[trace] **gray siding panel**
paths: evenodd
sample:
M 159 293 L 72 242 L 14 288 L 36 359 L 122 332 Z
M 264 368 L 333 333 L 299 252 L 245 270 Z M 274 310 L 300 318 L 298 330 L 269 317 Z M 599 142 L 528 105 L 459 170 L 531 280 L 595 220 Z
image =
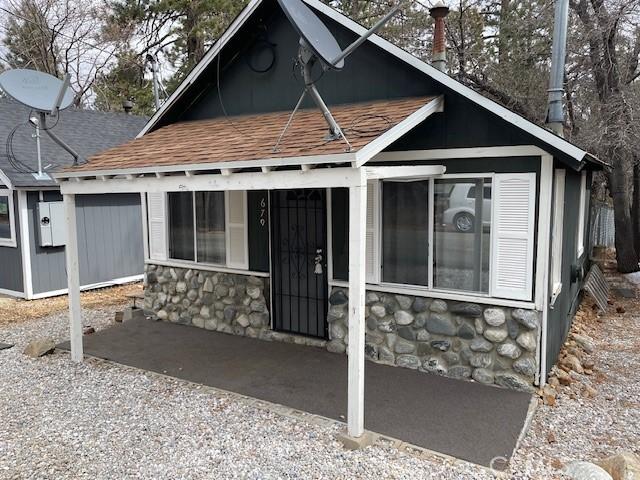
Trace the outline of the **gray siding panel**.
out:
M 82 285 L 106 282 L 119 278 L 137 275 L 143 273 L 143 246 L 140 205 L 140 196 L 136 194 L 115 194 L 111 195 L 80 195 L 76 197 L 77 205 L 77 223 L 80 272 L 80 280 Z M 28 198 L 30 229 L 33 234 L 31 247 L 34 294 L 64 289 L 67 287 L 64 247 L 43 248 L 38 245 L 36 223 L 38 192 L 30 192 Z M 46 192 L 45 200 L 51 201 L 62 200 L 58 192 Z
M 0 247 L 0 289 L 10 290 L 16 292 L 24 292 L 23 279 L 21 248 L 20 227 L 19 218 L 18 195 L 15 191 L 13 195 L 15 228 L 16 232 L 17 248 L 7 247 Z

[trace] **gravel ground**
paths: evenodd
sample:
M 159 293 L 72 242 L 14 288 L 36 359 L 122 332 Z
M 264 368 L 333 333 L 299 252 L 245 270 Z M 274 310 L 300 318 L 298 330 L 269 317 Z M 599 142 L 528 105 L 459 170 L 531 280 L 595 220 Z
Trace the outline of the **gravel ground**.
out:
M 490 479 L 495 476 L 482 467 L 436 458 L 425 459 L 390 447 L 376 446 L 357 452 L 346 452 L 332 439 L 340 427 L 333 424 L 322 426 L 272 413 L 233 396 L 183 382 L 91 359 L 80 366 L 72 363 L 67 353 L 57 353 L 34 361 L 21 353 L 28 340 L 47 335 L 61 341 L 67 337 L 67 315 L 63 312 L 44 318 L 0 326 L 0 341 L 16 343 L 15 347 L 0 354 L 0 479 L 111 479 L 134 478 L 157 479 L 245 478 L 250 479 L 292 478 Z M 570 398 L 571 392 L 560 393 L 556 407 L 539 406 L 530 431 L 512 461 L 507 478 L 560 478 L 558 467 L 573 459 L 595 460 L 623 448 L 639 450 L 640 381 L 636 373 L 640 362 L 640 313 L 612 317 L 597 327 L 602 331 L 595 356 L 598 374 L 583 380 L 594 384 L 598 391 L 596 399 Z M 97 330 L 111 324 L 115 306 L 84 313 Z M 548 432 L 554 432 L 557 441 L 549 443 Z

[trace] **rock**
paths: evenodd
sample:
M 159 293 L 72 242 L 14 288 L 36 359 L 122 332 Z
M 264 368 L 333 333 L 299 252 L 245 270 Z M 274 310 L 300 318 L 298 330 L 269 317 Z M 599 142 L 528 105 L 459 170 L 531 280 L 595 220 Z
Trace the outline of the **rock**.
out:
M 425 356 L 430 355 L 434 352 L 431 346 L 428 342 L 424 341 L 425 342 L 421 342 L 417 343 L 417 349 L 415 353 L 420 357 L 424 357 Z
M 427 311 L 429 306 L 428 300 L 423 297 L 416 297 L 413 302 L 412 307 L 413 311 L 417 313 L 421 313 Z
M 480 317 L 483 313 L 481 305 L 470 303 L 457 303 L 452 306 L 449 310 L 453 313 L 463 316 L 472 317 Z
M 427 323 L 427 328 L 430 333 L 434 334 L 438 334 L 452 336 L 456 335 L 457 331 L 456 326 L 447 314 L 435 313 L 428 318 Z
M 501 386 L 517 390 L 527 391 L 529 392 L 533 391 L 533 388 L 529 382 L 514 373 L 506 372 L 500 372 L 495 374 L 494 379 L 495 383 Z
M 524 332 L 519 335 L 516 340 L 517 344 L 526 350 L 531 351 L 535 351 L 537 346 L 537 340 L 535 336 L 532 332 Z
M 483 314 L 485 322 L 489 325 L 495 327 L 501 326 L 505 323 L 506 319 L 505 314 L 503 309 L 499 308 L 486 308 Z
M 459 379 L 467 379 L 471 377 L 472 372 L 471 368 L 467 366 L 458 365 L 448 368 L 448 376 L 452 378 Z
M 538 312 L 532 310 L 514 309 L 511 314 L 516 321 L 530 330 L 534 330 L 538 328 L 540 323 L 539 318 Z
M 413 355 L 399 355 L 396 359 L 396 365 L 400 367 L 415 369 L 419 368 L 421 364 L 419 358 Z
M 409 354 L 414 352 L 415 350 L 415 346 L 413 343 L 400 339 L 398 339 L 394 345 L 394 349 L 395 353 L 400 354 Z
M 329 352 L 343 354 L 346 350 L 346 346 L 341 340 L 337 339 L 336 340 L 332 340 L 327 343 L 326 348 Z
M 584 373 L 584 370 L 580 361 L 576 356 L 569 354 L 560 360 L 560 364 L 580 374 Z
M 208 330 L 212 330 L 212 331 L 217 329 L 217 323 L 218 325 L 217 319 L 205 319 L 204 326 L 204 328 Z
M 378 358 L 380 362 L 390 364 L 394 364 L 395 362 L 395 357 L 391 350 L 389 349 L 385 346 L 380 346 L 378 349 Z
M 378 346 L 374 344 L 369 343 L 365 343 L 365 355 L 369 358 L 375 361 L 379 360 L 378 359 Z
M 600 467 L 610 474 L 613 480 L 640 480 L 640 459 L 631 452 L 622 452 L 616 455 L 611 456 L 597 462 Z
M 88 326 L 83 329 L 83 335 L 90 335 L 94 333 L 95 333 L 95 328 L 91 326 Z
M 368 330 L 373 330 L 377 329 L 377 325 L 378 323 L 375 317 L 371 316 L 367 316 L 369 317 L 366 317 L 366 326 Z M 329 323 L 331 323 L 335 321 L 335 319 L 329 320 L 328 318 Z
M 515 371 L 527 377 L 533 377 L 537 371 L 536 362 L 532 357 L 522 357 L 514 362 L 512 366 Z
M 502 344 L 497 347 L 497 353 L 502 356 L 507 358 L 516 359 L 520 357 L 522 353 L 521 349 L 512 342 Z
M 416 340 L 420 342 L 425 342 L 430 340 L 431 336 L 427 330 L 422 329 L 418 331 L 416 336 Z
M 518 335 L 520 330 L 519 325 L 516 321 L 511 318 L 508 318 L 506 324 L 507 322 L 507 328 L 509 335 L 510 338 L 514 340 L 516 339 Z
M 487 353 L 493 350 L 494 346 L 492 343 L 481 337 L 477 337 L 471 341 L 469 347 L 472 351 L 476 352 L 480 352 Z
M 451 346 L 451 342 L 447 340 L 439 340 L 435 341 L 432 341 L 430 344 L 432 348 L 439 350 L 444 352 L 449 350 Z
M 236 314 L 236 310 L 233 306 L 228 306 L 224 308 L 224 318 L 227 323 L 230 323 L 234 318 Z
M 42 338 L 35 340 L 31 341 L 26 347 L 23 352 L 23 354 L 33 358 L 37 358 L 52 353 L 55 349 L 55 342 L 50 338 Z
M 504 341 L 508 337 L 508 332 L 506 328 L 498 327 L 489 327 L 484 330 L 483 336 L 492 342 L 497 343 Z
M 370 307 L 370 310 L 373 315 L 379 318 L 384 318 L 386 315 L 386 308 L 381 304 L 375 304 Z
M 181 281 L 176 283 L 176 292 L 181 294 L 186 292 L 187 290 L 187 286 L 186 282 Z
M 198 297 L 198 291 L 194 289 L 190 289 L 187 294 L 187 298 L 191 301 L 195 301 Z
M 229 293 L 229 289 L 226 285 L 220 284 L 219 284 L 215 286 L 214 291 L 216 298 L 221 298 L 226 297 Z
M 367 332 L 365 335 L 365 341 L 368 343 L 379 345 L 383 343 L 384 341 L 384 336 L 378 332 L 376 331 L 372 331 L 374 332 Z
M 348 298 L 344 291 L 342 290 L 334 290 L 332 294 L 330 296 L 329 301 L 331 305 L 343 305 L 348 304 Z
M 413 300 L 409 297 L 401 295 L 395 295 L 395 298 L 399 305 L 402 310 L 410 310 L 413 302 Z
M 452 366 L 457 365 L 460 363 L 460 355 L 457 353 L 452 351 L 448 351 L 444 353 L 441 356 L 448 366 Z
M 332 323 L 331 326 L 330 331 L 332 340 L 333 339 L 342 339 L 346 336 L 346 331 L 344 327 L 339 323 Z
M 414 325 L 413 323 L 414 328 L 423 328 L 426 326 L 429 315 L 427 312 L 421 312 L 416 315 L 414 321 Z
M 587 385 L 585 385 L 583 393 L 585 397 L 590 398 L 595 398 L 597 395 L 597 390 L 591 386 Z M 637 479 L 640 480 L 640 477 Z
M 168 312 L 164 310 L 159 310 L 156 314 L 157 318 L 161 320 L 166 320 L 168 317 Z
M 192 319 L 192 322 L 193 326 L 201 328 L 204 328 L 205 323 L 205 319 L 201 317 L 197 316 Z
M 426 371 L 440 375 L 447 375 L 447 367 L 442 360 L 436 357 L 431 357 L 423 362 L 422 367 Z
M 403 326 L 397 328 L 397 332 L 398 336 L 410 341 L 415 341 L 416 339 L 416 331 L 412 328 L 409 326 Z
M 367 292 L 366 294 L 365 301 L 366 305 L 370 305 L 375 303 L 379 301 L 379 296 L 374 292 Z
M 236 322 L 238 325 L 244 328 L 248 327 L 250 325 L 250 321 L 249 317 L 245 314 L 243 313 L 237 317 Z
M 477 382 L 485 384 L 494 384 L 494 373 L 487 369 L 481 368 L 477 368 L 473 370 L 472 377 Z
M 261 297 L 261 291 L 259 287 L 257 286 L 252 285 L 248 285 L 246 288 L 246 293 L 251 299 L 256 300 Z
M 387 333 L 392 333 L 396 331 L 396 324 L 394 319 L 390 318 L 385 318 L 385 319 L 379 322 L 378 323 L 378 329 L 380 332 Z
M 458 336 L 463 339 L 470 340 L 474 338 L 476 334 L 476 331 L 474 327 L 469 324 L 465 322 L 463 323 L 462 323 L 458 329 Z
M 436 299 L 431 304 L 429 308 L 430 311 L 436 313 L 443 313 L 447 312 L 448 308 L 447 304 L 446 302 L 442 300 Z
M 413 322 L 414 318 L 414 316 L 406 311 L 400 310 L 395 313 L 394 316 L 397 325 L 403 326 L 404 325 L 409 325 Z
M 492 364 L 492 358 L 490 354 L 484 353 L 474 353 L 469 360 L 469 362 L 473 367 L 480 368 L 489 368 Z
M 613 480 L 611 475 L 605 470 L 599 466 L 589 462 L 579 461 L 575 461 L 566 465 L 563 470 L 563 473 L 574 480 Z
M 199 315 L 206 319 L 211 317 L 210 307 L 206 305 L 203 305 L 200 310 L 199 313 Z
M 573 381 L 573 380 L 570 375 L 566 372 L 560 369 L 556 369 L 556 377 L 559 383 L 560 384 L 566 386 L 570 385 Z
M 573 334 L 572 339 L 579 345 L 580 345 L 585 352 L 591 354 L 595 349 L 594 342 L 590 337 L 583 335 L 577 334 Z

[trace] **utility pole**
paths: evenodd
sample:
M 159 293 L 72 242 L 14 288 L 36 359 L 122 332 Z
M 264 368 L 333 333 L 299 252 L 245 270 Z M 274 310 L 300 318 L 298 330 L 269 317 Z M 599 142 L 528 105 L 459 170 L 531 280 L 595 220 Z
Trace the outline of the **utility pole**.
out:
M 569 0 L 556 0 L 553 37 L 551 69 L 548 93 L 549 92 L 547 118 L 546 123 L 548 128 L 558 135 L 564 137 L 564 110 L 563 106 L 564 86 L 564 77 L 565 71 L 568 18 Z
M 155 109 L 157 112 L 160 107 L 159 91 L 158 82 L 158 78 L 156 58 L 152 54 L 147 54 L 146 59 L 150 64 L 151 66 L 153 82 L 153 90 Z

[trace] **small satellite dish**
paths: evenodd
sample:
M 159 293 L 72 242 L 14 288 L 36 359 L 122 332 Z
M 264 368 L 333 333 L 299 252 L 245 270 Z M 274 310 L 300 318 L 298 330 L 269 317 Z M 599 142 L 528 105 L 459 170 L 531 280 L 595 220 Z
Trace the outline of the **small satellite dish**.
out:
M 347 145 L 347 150 L 351 150 L 351 145 L 326 105 L 316 87 L 312 72 L 312 68 L 316 62 L 320 62 L 324 70 L 341 70 L 345 64 L 345 59 L 390 20 L 401 8 L 401 1 L 386 14 L 372 27 L 345 49 L 342 50 L 335 38 L 326 26 L 302 0 L 277 0 L 280 6 L 295 30 L 300 36 L 298 60 L 305 83 L 305 88 L 285 127 L 273 148 L 274 152 L 278 150 L 279 145 L 306 95 L 310 95 L 322 113 L 329 127 L 329 131 L 326 139 L 330 141 L 342 138 Z
M 326 68 L 331 68 L 339 70 L 343 68 L 344 64 L 344 59 L 340 59 L 337 63 L 332 62 L 342 54 L 342 50 L 334 37 L 321 20 L 300 0 L 279 0 L 279 3 L 285 14 L 301 38 L 323 64 Z
M 17 101 L 31 108 L 40 112 L 50 113 L 58 109 L 64 109 L 69 107 L 73 103 L 74 95 L 68 84 L 68 80 L 63 81 L 49 74 L 32 70 L 22 69 L 11 69 L 0 74 L 0 87 L 4 92 Z

